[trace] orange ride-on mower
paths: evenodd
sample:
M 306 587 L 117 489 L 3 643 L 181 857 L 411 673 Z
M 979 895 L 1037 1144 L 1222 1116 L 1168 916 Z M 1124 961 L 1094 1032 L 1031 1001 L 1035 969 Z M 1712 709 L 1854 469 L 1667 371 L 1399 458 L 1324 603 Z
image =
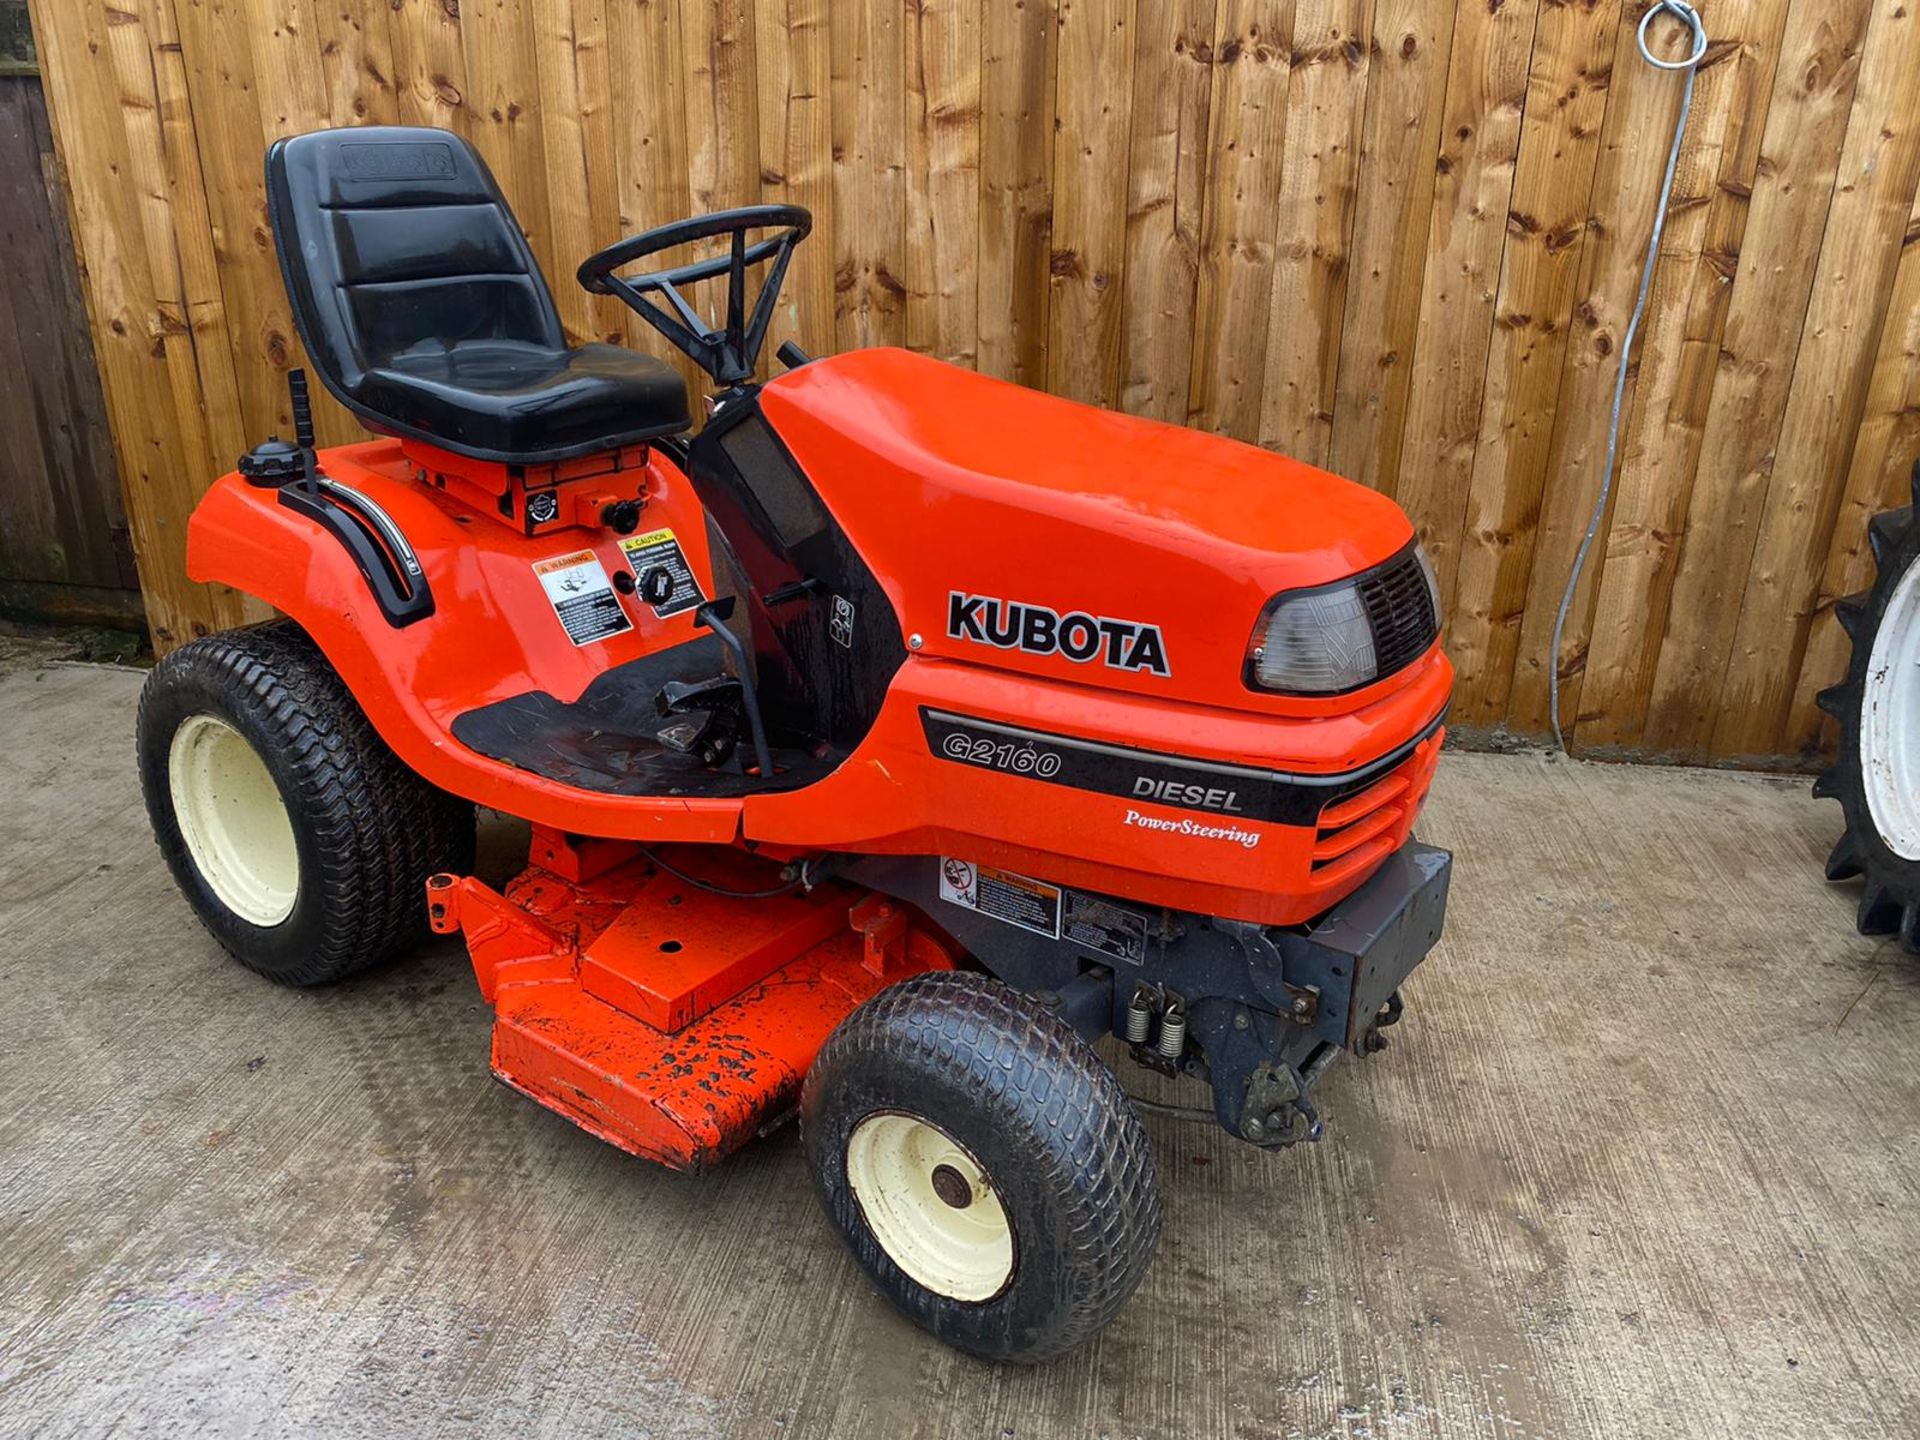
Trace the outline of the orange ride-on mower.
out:
M 1092 1337 L 1141 1281 L 1161 1226 L 1156 1162 L 1134 1105 L 1093 1044 L 1112 1035 L 1140 1066 L 1211 1085 L 1211 1114 L 1234 1136 L 1269 1149 L 1320 1136 L 1312 1088 L 1339 1052 L 1369 1053 L 1400 1014 L 1399 986 L 1440 934 L 1451 860 L 1410 837 L 1438 758 L 1450 686 L 1433 579 L 1405 515 L 1376 493 L 1247 445 L 1065 402 L 893 349 L 811 360 L 789 343 L 777 379 L 753 379 L 783 276 L 811 221 L 797 206 L 755 206 L 657 228 L 586 260 L 580 283 L 621 299 L 713 377 L 707 424 L 690 442 L 686 389 L 670 366 L 616 347 L 568 345 L 544 279 L 491 175 L 462 139 L 434 130 L 365 127 L 282 140 L 267 157 L 271 217 L 297 328 L 328 391 L 381 438 L 316 453 L 298 375 L 295 441 L 267 440 L 209 489 L 189 528 L 190 573 L 261 598 L 287 618 L 187 644 L 156 667 L 140 704 L 139 761 L 157 839 L 192 908 L 241 963 L 277 981 L 319 985 L 383 960 L 428 930 L 463 934 L 494 1021 L 491 1068 L 505 1083 L 632 1154 L 697 1171 L 798 1113 L 805 1157 L 830 1222 L 886 1297 L 941 1339 L 984 1356 L 1039 1359 Z M 476 804 L 531 822 L 528 864 L 499 892 L 470 873 Z M 634 263 L 700 240 L 719 252 L 632 277 Z M 724 289 L 716 328 L 684 296 L 709 279 Z

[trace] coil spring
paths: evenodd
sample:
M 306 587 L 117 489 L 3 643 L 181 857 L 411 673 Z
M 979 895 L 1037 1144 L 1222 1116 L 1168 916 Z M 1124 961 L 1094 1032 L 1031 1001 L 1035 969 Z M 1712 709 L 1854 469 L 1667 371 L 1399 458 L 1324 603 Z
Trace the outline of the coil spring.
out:
M 1149 1037 L 1152 1015 L 1152 1007 L 1144 990 L 1136 990 L 1128 1003 L 1125 1020 L 1125 1038 L 1129 1044 L 1144 1045 Z
M 1165 1059 L 1171 1061 L 1179 1060 L 1185 1048 L 1187 1026 L 1183 1008 L 1176 1002 L 1169 1005 L 1162 1018 L 1157 1047 L 1158 1053 Z

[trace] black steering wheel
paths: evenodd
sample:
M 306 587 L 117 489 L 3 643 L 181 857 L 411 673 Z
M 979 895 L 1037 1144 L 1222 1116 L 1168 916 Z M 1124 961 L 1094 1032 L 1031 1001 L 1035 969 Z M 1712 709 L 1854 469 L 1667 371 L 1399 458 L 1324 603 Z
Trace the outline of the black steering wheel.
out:
M 725 387 L 751 379 L 794 248 L 812 230 L 811 212 L 797 205 L 765 204 L 727 210 L 664 225 L 620 241 L 583 261 L 576 274 L 580 284 L 591 293 L 615 295 Z M 628 279 L 614 273 L 638 260 L 678 246 L 723 235 L 730 236 L 729 252 Z M 678 288 L 724 274 L 728 277 L 726 323 L 720 330 L 706 325 Z M 747 269 L 772 260 L 749 315 L 745 295 Z M 748 245 L 747 233 L 772 229 L 779 232 Z M 663 295 L 673 310 L 664 309 L 650 297 Z

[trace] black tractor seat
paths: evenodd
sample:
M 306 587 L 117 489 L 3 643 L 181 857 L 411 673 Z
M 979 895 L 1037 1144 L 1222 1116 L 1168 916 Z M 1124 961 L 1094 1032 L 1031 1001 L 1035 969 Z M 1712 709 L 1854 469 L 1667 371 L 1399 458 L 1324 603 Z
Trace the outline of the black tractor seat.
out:
M 269 210 L 296 327 L 326 388 L 374 431 L 416 438 L 475 459 L 520 464 L 558 461 L 686 430 L 690 423 L 684 383 L 671 367 L 653 357 L 607 345 L 569 346 L 548 286 L 506 201 L 478 153 L 451 132 L 407 127 L 362 127 L 314 132 L 274 143 L 266 158 Z

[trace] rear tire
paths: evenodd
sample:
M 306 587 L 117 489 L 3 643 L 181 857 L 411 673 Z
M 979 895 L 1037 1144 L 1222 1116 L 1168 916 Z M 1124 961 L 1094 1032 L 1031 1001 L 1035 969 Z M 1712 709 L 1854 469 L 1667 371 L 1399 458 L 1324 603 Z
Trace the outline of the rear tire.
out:
M 310 639 L 287 622 L 208 636 L 170 653 L 155 667 L 142 692 L 137 724 L 138 761 L 145 800 L 157 842 L 184 896 L 207 929 L 239 962 L 274 981 L 302 987 L 328 983 L 375 965 L 427 935 L 424 881 L 434 872 L 470 870 L 474 845 L 474 808 L 415 776 L 382 742 L 342 681 Z
M 1847 826 L 1825 866 L 1828 880 L 1863 879 L 1856 926 L 1865 935 L 1896 934 L 1904 949 L 1920 954 L 1920 521 L 1920 464 L 1915 467 L 1915 505 L 1883 513 L 1869 523 L 1869 541 L 1878 574 L 1870 590 L 1838 602 L 1835 612 L 1853 647 L 1845 680 L 1817 696 L 1817 704 L 1839 722 L 1838 761 L 1815 782 L 1813 794 L 1840 802 Z
M 1161 1223 L 1158 1174 L 1149 1139 L 1116 1077 L 1063 1020 L 999 982 L 971 973 L 935 971 L 889 987 L 850 1015 L 831 1036 L 806 1078 L 800 1119 L 809 1167 L 828 1217 L 857 1261 L 894 1306 L 945 1342 L 982 1357 L 1023 1361 L 1045 1360 L 1084 1343 L 1106 1325 L 1139 1284 L 1151 1260 Z

